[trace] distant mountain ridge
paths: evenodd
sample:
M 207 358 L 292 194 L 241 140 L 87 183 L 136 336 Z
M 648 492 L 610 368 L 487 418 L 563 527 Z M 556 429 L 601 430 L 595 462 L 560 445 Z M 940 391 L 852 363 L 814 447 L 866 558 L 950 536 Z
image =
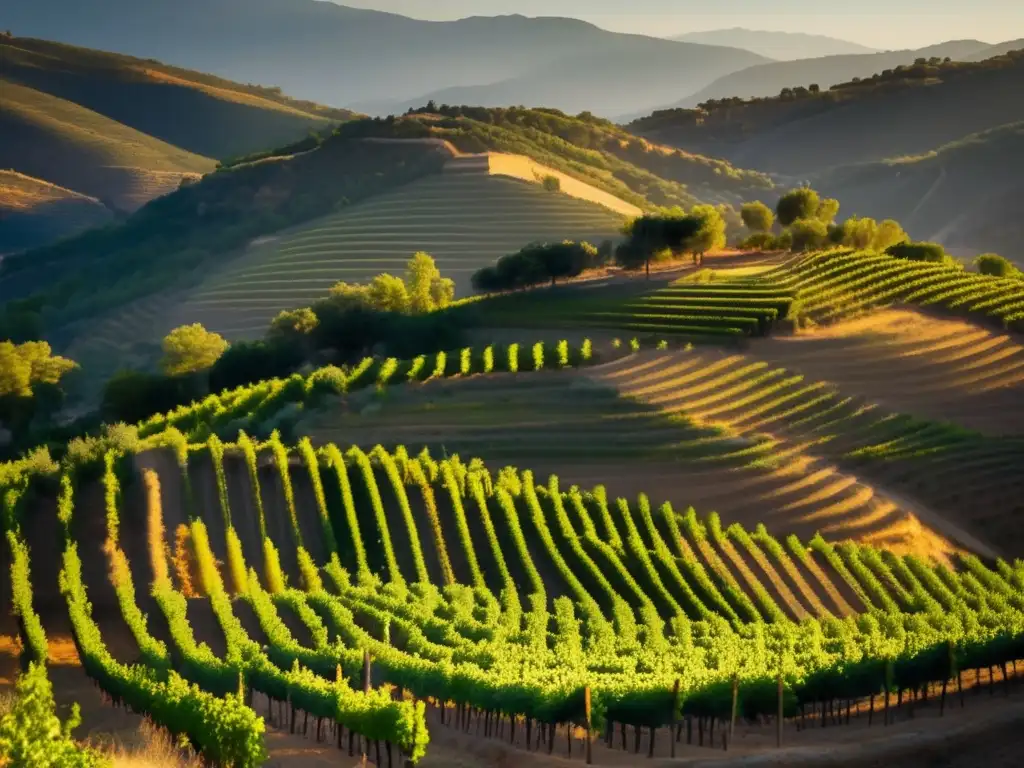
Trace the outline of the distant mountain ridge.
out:
M 586 108 L 609 116 L 673 100 L 680 91 L 694 92 L 728 72 L 766 62 L 757 54 L 610 32 L 580 20 L 515 16 L 473 17 L 451 22 L 429 22 L 314 0 L 119 0 L 34 0 L 5 7 L 3 23 L 14 32 L 155 59 L 241 81 L 278 86 L 295 97 L 382 114 L 443 89 L 486 85 L 524 78 L 523 87 L 506 91 L 508 100 L 565 108 L 580 101 L 574 94 L 581 88 L 591 96 Z M 624 87 L 611 89 L 601 101 L 600 80 L 617 69 L 644 76 L 644 104 Z M 574 71 L 575 75 L 534 98 L 532 93 L 548 75 Z M 615 62 L 602 60 L 601 51 L 617 51 Z
M 950 58 L 956 61 L 963 61 L 992 47 L 989 43 L 973 40 L 945 42 L 919 49 L 855 55 L 842 55 L 792 61 L 771 62 L 733 72 L 664 108 L 694 107 L 708 100 L 727 98 L 745 98 L 777 96 L 783 89 L 816 84 L 823 89 L 858 78 L 864 78 L 901 65 L 908 65 L 920 58 Z
M 668 38 L 676 41 L 738 48 L 750 51 L 774 60 L 786 61 L 836 55 L 878 53 L 878 49 L 871 48 L 857 43 L 828 36 L 803 33 L 757 30 L 737 28 L 690 32 Z

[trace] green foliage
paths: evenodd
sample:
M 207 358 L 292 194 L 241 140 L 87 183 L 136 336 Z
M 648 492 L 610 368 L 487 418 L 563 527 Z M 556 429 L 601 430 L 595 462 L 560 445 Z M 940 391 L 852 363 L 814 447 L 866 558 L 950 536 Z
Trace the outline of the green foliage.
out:
M 17 678 L 14 705 L 0 720 L 0 764 L 38 768 L 97 768 L 110 765 L 110 760 L 93 749 L 79 746 L 70 735 L 81 723 L 79 706 L 75 703 L 67 720 L 62 723 L 57 716 L 52 687 L 43 664 L 32 664 Z
M 757 201 L 746 203 L 741 207 L 741 216 L 746 227 L 753 233 L 769 233 L 774 225 L 775 215 L 773 211 L 766 205 L 762 202 Z
M 319 320 L 314 312 L 308 308 L 280 312 L 271 323 L 267 335 L 268 341 L 286 343 L 303 343 L 318 325 Z
M 9 341 L 0 341 L 0 398 L 12 396 L 25 398 L 32 397 L 37 385 L 56 385 L 68 373 L 76 368 L 77 364 L 70 360 L 53 354 L 50 345 L 44 341 L 36 341 L 14 344 Z
M 455 292 L 454 282 L 450 279 L 442 276 L 433 259 L 428 253 L 417 252 L 412 257 L 406 267 L 405 284 L 409 300 L 409 311 L 415 314 L 430 312 L 447 307 L 454 298 Z
M 544 176 L 541 180 L 542 187 L 547 191 L 552 192 L 561 192 L 561 180 L 556 176 L 548 174 Z
M 988 253 L 977 256 L 973 262 L 974 265 L 981 274 L 989 275 L 999 277 L 1014 277 L 1018 278 L 1022 276 L 1021 270 L 1016 267 L 1011 261 L 997 254 L 991 253 Z
M 518 252 L 501 257 L 495 265 L 478 270 L 473 276 L 473 286 L 477 291 L 492 292 L 523 288 L 549 282 L 553 285 L 559 279 L 570 279 L 600 265 L 598 250 L 588 243 L 567 240 L 560 243 L 537 243 L 526 246 Z
M 886 253 L 897 258 L 901 259 L 942 264 L 949 264 L 954 261 L 940 244 L 925 242 L 901 242 L 886 249 Z
M 512 373 L 517 373 L 519 369 L 519 356 L 520 348 L 518 343 L 509 344 L 507 351 L 507 357 L 508 371 Z
M 789 227 L 799 220 L 813 219 L 817 217 L 821 204 L 821 199 L 816 191 L 806 187 L 792 190 L 781 197 L 777 205 L 776 212 L 779 223 L 784 227 Z
M 208 331 L 199 323 L 175 328 L 164 339 L 162 345 L 164 356 L 161 365 L 165 374 L 169 376 L 183 376 L 207 370 L 212 367 L 228 348 L 228 343 L 218 334 Z
M 789 232 L 792 238 L 791 250 L 798 252 L 812 251 L 824 248 L 828 243 L 828 230 L 825 223 L 817 219 L 800 219 L 792 223 L 789 228 Z
M 700 254 L 720 249 L 726 245 L 726 223 L 720 211 L 712 205 L 699 205 L 692 208 L 689 215 L 698 220 L 699 224 L 698 230 L 686 244 L 687 250 Z

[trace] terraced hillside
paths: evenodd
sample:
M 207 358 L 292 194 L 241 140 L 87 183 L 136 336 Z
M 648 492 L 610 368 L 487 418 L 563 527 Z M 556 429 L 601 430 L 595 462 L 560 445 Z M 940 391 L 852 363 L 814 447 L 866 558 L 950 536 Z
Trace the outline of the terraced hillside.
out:
M 647 334 L 680 334 L 694 337 L 739 339 L 768 335 L 774 331 L 812 328 L 863 315 L 901 303 L 934 312 L 966 317 L 991 327 L 1018 331 L 1024 328 L 1024 282 L 1014 278 L 999 278 L 966 271 L 957 265 L 910 261 L 870 251 L 836 250 L 785 258 L 752 267 L 698 270 L 651 291 L 596 291 L 565 296 L 563 301 L 545 302 L 540 294 L 503 297 L 487 305 L 485 310 L 497 319 L 518 311 L 533 324 L 620 329 Z
M 105 224 L 111 220 L 113 214 L 98 200 L 14 171 L 0 170 L 0 255 L 38 246 L 54 238 L 67 237 L 85 229 Z
M 572 238 L 598 243 L 618 236 L 624 217 L 604 207 L 540 188 L 539 184 L 491 173 L 486 156 L 450 160 L 443 173 L 413 183 L 349 209 L 266 239 L 216 274 L 210 275 L 169 319 L 168 328 L 187 322 L 200 322 L 232 339 L 260 336 L 278 311 L 304 306 L 325 295 L 336 281 L 364 282 L 383 271 L 400 272 L 414 251 L 425 251 L 433 255 L 441 272 L 456 281 L 457 296 L 465 296 L 469 291 L 472 273 L 530 242 Z

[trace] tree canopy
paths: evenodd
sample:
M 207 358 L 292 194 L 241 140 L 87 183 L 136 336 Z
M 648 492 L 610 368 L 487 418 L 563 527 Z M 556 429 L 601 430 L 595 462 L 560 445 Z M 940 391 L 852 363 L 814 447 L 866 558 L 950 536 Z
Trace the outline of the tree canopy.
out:
M 218 334 L 208 331 L 200 323 L 177 327 L 164 338 L 162 347 L 164 355 L 161 366 L 167 376 L 182 376 L 207 370 L 212 367 L 228 348 L 228 342 Z
M 821 204 L 820 195 L 812 189 L 806 187 L 792 190 L 781 197 L 777 205 L 776 213 L 780 224 L 784 227 L 788 227 L 798 220 L 816 218 Z
M 528 245 L 518 252 L 501 257 L 495 265 L 478 270 L 473 277 L 473 287 L 479 291 L 496 291 L 517 289 L 549 282 L 553 284 L 559 279 L 566 279 L 578 276 L 587 269 L 599 266 L 602 261 L 598 249 L 588 243 L 567 240 L 559 243 L 537 243 Z
M 772 229 L 775 219 L 775 215 L 771 209 L 761 201 L 755 201 L 743 205 L 741 209 L 741 216 L 745 225 L 751 232 L 756 233 L 768 232 Z
M 38 384 L 56 385 L 69 372 L 78 367 L 74 361 L 53 354 L 50 345 L 43 341 L 32 341 L 16 345 L 9 341 L 1 341 L 0 346 L 0 396 L 32 397 Z

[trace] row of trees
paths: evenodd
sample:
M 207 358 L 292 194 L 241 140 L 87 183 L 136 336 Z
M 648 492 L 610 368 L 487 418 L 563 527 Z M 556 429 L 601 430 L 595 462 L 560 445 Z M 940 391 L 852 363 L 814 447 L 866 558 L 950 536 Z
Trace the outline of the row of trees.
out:
M 787 250 L 801 252 L 839 245 L 859 249 L 871 249 L 882 251 L 910 239 L 899 223 L 893 220 L 877 221 L 871 218 L 854 216 L 837 224 L 840 202 L 832 198 L 822 198 L 815 190 L 805 187 L 790 191 L 781 197 L 774 211 L 761 201 L 744 204 L 740 215 L 751 234 L 740 243 L 741 248 L 768 250 Z
M 483 292 L 493 292 L 518 289 L 549 283 L 553 286 L 558 279 L 568 279 L 577 277 L 587 270 L 603 266 L 609 261 L 611 254 L 610 243 L 599 249 L 589 243 L 566 240 L 559 243 L 536 243 L 528 245 L 518 252 L 501 257 L 495 265 L 478 270 L 472 277 L 472 284 L 475 290 Z
M 649 275 L 651 263 L 673 260 L 690 254 L 695 263 L 700 263 L 705 253 L 722 248 L 726 243 L 726 223 L 719 208 L 709 205 L 697 205 L 688 214 L 677 208 L 663 214 L 648 214 L 635 219 L 626 226 L 623 231 L 627 239 L 616 248 L 615 261 L 625 269 L 645 269 Z

